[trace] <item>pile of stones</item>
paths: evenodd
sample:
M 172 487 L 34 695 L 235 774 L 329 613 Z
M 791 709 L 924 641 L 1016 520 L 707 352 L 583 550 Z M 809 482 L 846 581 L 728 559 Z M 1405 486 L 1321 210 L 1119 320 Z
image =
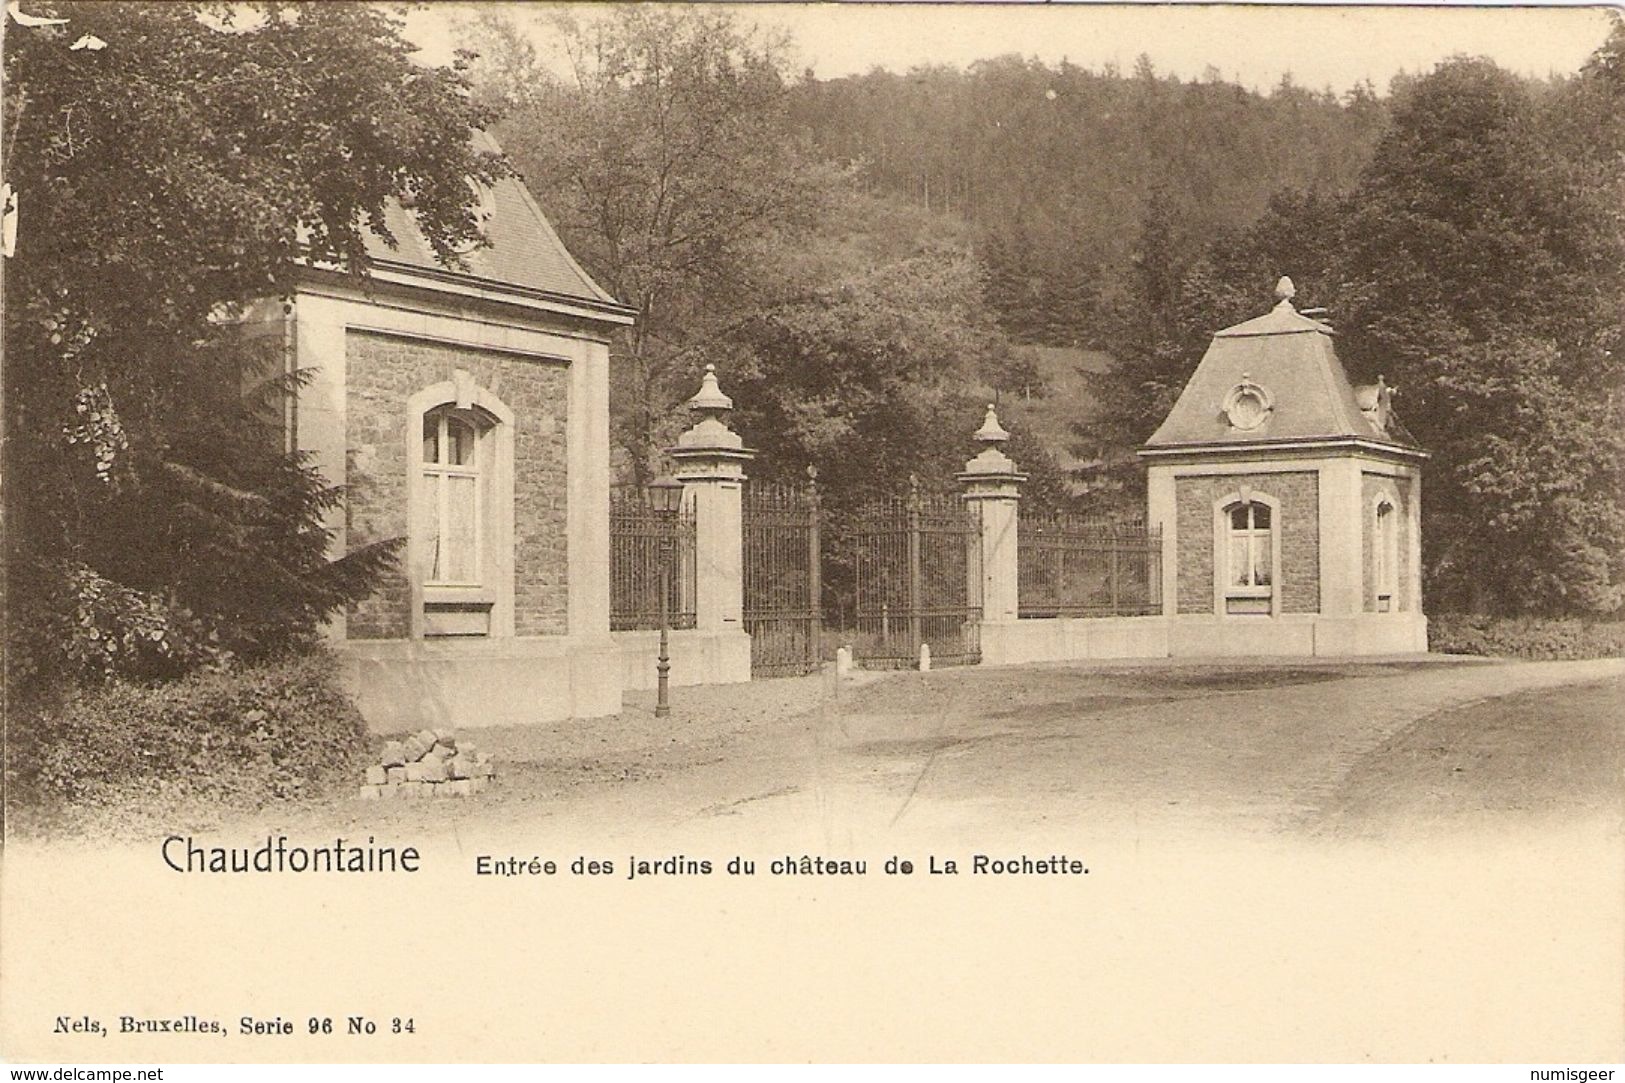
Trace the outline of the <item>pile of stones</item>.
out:
M 495 780 L 495 768 L 491 755 L 458 738 L 453 731 L 425 729 L 402 739 L 386 742 L 377 764 L 368 767 L 366 781 L 359 791 L 361 799 L 464 797 L 473 795 Z

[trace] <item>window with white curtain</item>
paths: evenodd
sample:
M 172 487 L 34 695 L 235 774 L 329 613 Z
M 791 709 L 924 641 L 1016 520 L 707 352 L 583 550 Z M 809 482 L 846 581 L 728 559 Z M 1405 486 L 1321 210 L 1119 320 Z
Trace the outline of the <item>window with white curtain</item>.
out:
M 1241 502 L 1227 508 L 1226 612 L 1237 615 L 1269 615 L 1272 610 L 1273 537 L 1270 506 L 1257 502 Z
M 442 406 L 423 414 L 420 469 L 421 497 L 418 501 L 421 574 L 424 585 L 473 587 L 481 585 L 483 568 L 485 494 L 481 476 L 490 469 L 483 445 L 492 423 L 478 411 Z

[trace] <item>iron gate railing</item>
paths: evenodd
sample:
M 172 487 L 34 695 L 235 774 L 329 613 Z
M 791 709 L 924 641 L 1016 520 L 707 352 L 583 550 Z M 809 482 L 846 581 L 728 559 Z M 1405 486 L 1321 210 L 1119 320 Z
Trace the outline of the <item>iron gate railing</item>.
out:
M 821 663 L 821 568 L 819 504 L 814 475 L 805 486 L 751 481 L 745 486 L 742 505 L 745 628 L 751 637 L 752 676 L 790 676 L 813 672 Z
M 852 646 L 857 659 L 870 667 L 914 666 L 922 644 L 929 646 L 933 665 L 974 664 L 980 661 L 979 626 L 981 610 L 980 528 L 960 495 L 924 495 L 912 477 L 908 496 L 874 501 L 857 514 L 854 532 L 855 633 Z
M 611 492 L 610 511 L 611 630 L 648 630 L 660 628 L 662 564 L 666 572 L 669 628 L 692 629 L 695 625 L 695 522 L 692 507 L 667 513 L 653 506 L 645 490 L 622 487 Z
M 1119 523 L 1063 514 L 1022 514 L 1018 527 L 1018 617 L 1027 618 L 1151 615 L 1162 612 L 1161 573 L 1162 547 L 1160 529 L 1136 523 Z

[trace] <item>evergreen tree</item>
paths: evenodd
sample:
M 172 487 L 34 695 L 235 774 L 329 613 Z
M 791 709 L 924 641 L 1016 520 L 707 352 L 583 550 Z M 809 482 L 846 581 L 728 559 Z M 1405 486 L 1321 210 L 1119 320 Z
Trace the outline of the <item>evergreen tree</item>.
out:
M 1110 317 L 1107 339 L 1117 359 L 1111 371 L 1103 375 L 1085 374 L 1097 397 L 1097 407 L 1075 425 L 1075 452 L 1087 465 L 1083 482 L 1112 510 L 1125 512 L 1144 501 L 1134 449 L 1145 441 L 1170 409 L 1200 358 L 1205 313 L 1192 313 L 1185 308 L 1186 276 L 1189 272 L 1188 243 L 1180 236 L 1174 199 L 1164 186 L 1153 192 L 1139 230 L 1126 294 Z
M 346 5 L 121 5 L 40 1 L 30 13 L 65 23 L 11 27 L 5 37 L 7 179 L 20 203 L 15 255 L 6 262 L 5 371 L 8 657 L 14 694 L 37 678 L 170 673 L 231 655 L 254 657 L 307 642 L 323 618 L 367 592 L 390 552 L 378 547 L 329 565 L 323 519 L 337 499 L 335 490 L 273 437 L 258 438 L 239 396 L 257 355 L 233 321 L 252 299 L 287 295 L 304 259 L 363 271 L 367 229 L 380 229 L 387 199 L 409 200 L 431 246 L 444 257 L 479 237 L 468 178 L 490 181 L 503 166 L 470 146 L 483 116 L 468 103 L 460 74 L 415 64 L 395 18 L 377 9 Z M 290 381 L 261 378 L 277 417 Z

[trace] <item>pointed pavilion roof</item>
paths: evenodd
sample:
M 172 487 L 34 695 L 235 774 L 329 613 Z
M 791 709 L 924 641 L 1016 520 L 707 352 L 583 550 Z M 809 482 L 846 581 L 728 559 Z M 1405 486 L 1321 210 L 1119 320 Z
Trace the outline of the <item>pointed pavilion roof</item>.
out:
M 489 244 L 462 255 L 463 269 L 440 263 L 409 211 L 393 200 L 386 206 L 385 223 L 399 244 L 392 249 L 380 235 L 368 235 L 367 252 L 375 267 L 425 272 L 435 277 L 451 276 L 497 287 L 516 287 L 519 291 L 583 303 L 591 307 L 630 312 L 602 287 L 576 262 L 520 178 L 503 177 L 479 195 Z M 489 135 L 478 131 L 474 139 L 479 150 L 495 152 L 501 149 Z
M 1168 416 L 1143 447 L 1141 454 L 1287 443 L 1359 442 L 1413 455 L 1423 454 L 1400 424 L 1385 409 L 1380 425 L 1375 411 L 1362 410 L 1354 388 L 1333 347 L 1332 327 L 1296 312 L 1291 302 L 1291 283 L 1283 279 L 1278 305 L 1266 314 L 1218 331 Z

